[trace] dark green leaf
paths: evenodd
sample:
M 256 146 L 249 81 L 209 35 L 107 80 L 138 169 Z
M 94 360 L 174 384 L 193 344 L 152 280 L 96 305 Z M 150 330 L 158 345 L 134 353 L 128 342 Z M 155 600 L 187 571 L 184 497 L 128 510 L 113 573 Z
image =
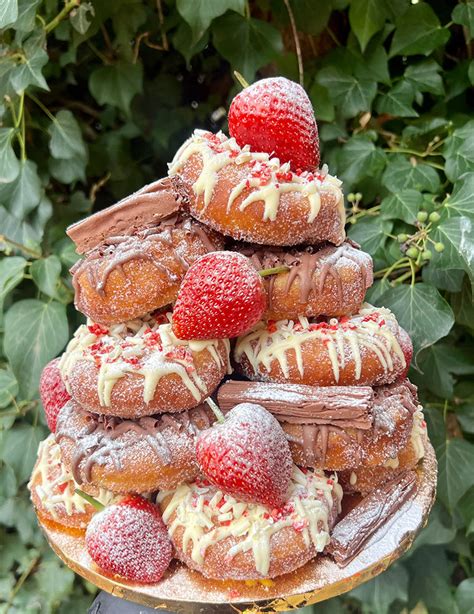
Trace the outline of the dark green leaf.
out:
M 0 30 L 10 25 L 15 22 L 18 16 L 18 5 L 17 0 L 3 0 L 0 4 Z
M 12 403 L 14 398 L 18 392 L 18 383 L 14 375 L 8 370 L 4 369 L 0 369 L 0 408 L 3 408 Z
M 360 244 L 362 248 L 372 254 L 385 243 L 387 238 L 387 234 L 390 233 L 393 223 L 378 216 L 366 216 L 361 219 L 354 225 L 349 227 L 348 235 L 353 240 Z
M 316 35 L 320 34 L 326 27 L 330 17 L 334 2 L 325 2 L 318 5 L 316 11 L 313 0 L 292 0 L 291 7 L 293 11 L 296 24 L 298 30 L 309 34 Z M 287 11 L 285 6 L 285 13 Z
M 373 100 L 377 91 L 377 85 L 375 81 L 369 78 L 358 78 L 334 66 L 330 66 L 320 70 L 317 76 L 317 81 L 327 89 L 334 103 L 338 106 L 343 117 L 353 117 L 363 111 L 369 111 Z
M 203 50 L 209 42 L 209 36 L 207 31 L 194 46 L 190 44 L 191 34 L 191 30 L 189 25 L 183 21 L 179 25 L 173 37 L 173 45 L 183 56 L 186 60 L 188 64 L 192 58 Z
M 91 24 L 92 18 L 94 17 L 95 13 L 93 5 L 91 2 L 82 2 L 75 10 L 71 12 L 70 20 L 72 25 L 75 30 L 81 34 L 85 34 L 89 28 Z
M 2 232 L 5 237 L 11 240 L 28 247 L 33 247 L 35 251 L 39 251 L 39 242 L 41 238 L 41 234 L 34 229 L 31 224 L 23 221 L 13 215 L 2 206 L 0 204 L 0 218 L 2 221 Z M 0 239 L 0 248 L 2 248 L 2 242 Z
M 420 54 L 429 55 L 433 50 L 447 42 L 449 38 L 449 31 L 442 27 L 436 14 L 428 4 L 423 2 L 412 5 L 401 16 L 396 23 L 396 30 L 392 42 L 390 53 L 391 56 L 398 55 L 411 55 Z
M 349 12 L 349 19 L 352 29 L 356 36 L 360 44 L 362 51 L 364 51 L 371 37 L 383 27 L 387 16 L 384 2 L 380 0 L 352 0 Z
M 245 8 L 245 4 L 244 0 L 194 0 L 192 3 L 187 0 L 177 0 L 177 9 L 181 15 L 191 28 L 192 34 L 191 44 L 194 45 L 203 35 L 214 19 L 222 15 L 228 10 L 234 11 L 243 15 Z
M 343 147 L 339 155 L 340 163 L 344 180 L 351 184 L 356 183 L 366 176 L 372 176 L 383 170 L 386 162 L 386 158 L 385 154 L 381 148 L 376 147 L 372 140 L 364 136 L 354 136 Z
M 4 300 L 8 293 L 12 290 L 23 280 L 25 268 L 28 262 L 22 257 L 13 256 L 8 258 L 3 258 L 0 262 L 0 314 L 2 310 Z
M 330 99 L 328 90 L 323 86 L 315 82 L 309 91 L 309 95 L 318 120 L 327 121 L 329 122 L 334 120 L 335 114 L 334 106 Z
M 41 371 L 45 364 L 59 353 L 64 347 L 67 341 L 69 333 L 65 309 L 64 305 L 53 301 L 45 303 L 35 299 L 27 299 L 16 302 L 8 311 L 5 316 L 5 326 L 4 351 L 20 384 L 20 394 L 22 398 L 29 399 L 36 395 Z
M 390 284 L 388 280 L 381 279 L 374 282 L 371 288 L 369 288 L 366 294 L 365 299 L 368 303 L 375 304 L 378 300 L 380 296 L 390 288 Z
M 0 184 L 12 182 L 18 175 L 20 168 L 20 164 L 15 155 L 12 145 L 12 139 L 15 132 L 13 128 L 0 128 Z
M 441 70 L 441 66 L 435 61 L 430 59 L 408 66 L 405 72 L 405 78 L 418 90 L 440 95 L 444 93 L 444 88 L 442 78 L 439 73 Z
M 71 590 L 74 580 L 74 573 L 62 564 L 58 559 L 55 558 L 41 563 L 34 577 L 37 587 L 37 589 L 46 601 L 53 606 L 58 605 Z
M 61 270 L 61 263 L 59 259 L 56 255 L 51 255 L 46 258 L 42 258 L 35 261 L 31 266 L 30 270 L 34 281 L 41 292 L 53 298 L 58 298 L 58 287 Z
M 30 86 L 34 86 L 46 90 L 50 89 L 42 73 L 42 69 L 46 64 L 48 60 L 48 55 L 44 48 L 44 41 L 42 36 L 31 35 L 27 41 L 23 49 L 24 55 L 24 60 L 17 65 L 12 72 L 10 81 L 13 88 L 17 93 L 21 93 Z
M 421 602 L 427 607 L 430 614 L 456 614 L 455 606 L 451 589 L 447 581 L 451 574 L 453 566 L 448 559 L 443 548 L 435 546 L 426 546 L 417 550 L 407 561 L 410 579 L 409 592 L 409 610 Z
M 271 24 L 252 18 L 248 19 L 236 13 L 228 13 L 214 22 L 212 29 L 212 37 L 214 45 L 221 55 L 231 64 L 233 68 L 241 72 L 248 81 L 253 81 L 257 70 L 275 58 L 277 54 L 281 52 L 283 47 L 280 33 Z
M 417 362 L 419 368 L 423 375 L 419 378 L 420 382 L 424 387 L 428 387 L 433 393 L 443 398 L 451 398 L 453 394 L 453 389 L 454 379 L 452 374 L 470 374 L 474 373 L 474 364 L 469 351 L 446 344 L 440 343 L 431 346 L 420 353 Z
M 415 162 L 403 156 L 391 156 L 383 175 L 382 180 L 386 188 L 390 191 L 394 193 L 407 188 L 435 193 L 438 191 L 440 183 L 439 176 L 435 169 L 421 162 Z
M 445 202 L 444 205 L 448 210 L 449 214 L 463 215 L 472 219 L 474 219 L 474 209 L 472 205 L 472 195 L 474 192 L 474 172 L 470 173 L 466 173 L 455 185 L 452 193 Z
M 472 281 L 474 278 L 474 235 L 472 226 L 474 221 L 464 216 L 457 216 L 444 221 L 438 225 L 431 234 L 432 239 L 438 242 L 442 242 L 446 248 L 441 254 L 435 253 L 432 261 L 434 265 L 441 269 L 463 268 L 469 275 Z
M 109 104 L 122 109 L 127 115 L 130 111 L 130 104 L 135 95 L 142 92 L 143 68 L 141 63 L 132 64 L 120 61 L 115 64 L 101 67 L 92 72 L 89 78 L 89 88 L 92 94 L 99 104 L 104 105 Z
M 474 302 L 470 285 L 466 280 L 462 286 L 461 291 L 458 293 L 451 296 L 451 304 L 455 314 L 456 322 L 467 327 L 474 329 Z
M 78 156 L 74 156 L 73 158 L 67 159 L 58 159 L 50 158 L 48 164 L 51 175 L 57 180 L 65 184 L 70 184 L 79 180 L 84 181 L 86 180 L 85 173 L 87 162 L 85 158 Z
M 474 483 L 474 472 L 471 470 L 474 463 L 474 445 L 462 439 L 456 438 L 447 440 L 437 449 L 438 463 L 438 498 L 447 506 L 449 510 L 453 511 L 458 501 Z
M 418 113 L 414 110 L 412 106 L 415 96 L 416 91 L 413 85 L 409 81 L 401 79 L 392 89 L 390 89 L 387 93 L 383 94 L 377 99 L 376 108 L 379 113 L 384 113 L 398 117 L 418 117 Z
M 12 214 L 21 219 L 22 219 L 36 207 L 37 207 L 41 199 L 42 193 L 42 189 L 40 179 L 37 172 L 36 164 L 31 161 L 27 160 L 20 163 L 19 173 L 13 182 L 6 184 L 0 184 L 0 203 L 5 204 Z
M 400 285 L 390 289 L 381 296 L 378 303 L 391 309 L 397 318 L 400 324 L 410 335 L 413 343 L 415 360 L 421 350 L 428 347 L 449 333 L 454 323 L 454 317 L 450 306 L 437 289 L 424 283 L 417 283 L 413 285 Z
M 380 614 L 387 614 L 392 603 L 398 601 L 405 603 L 408 598 L 408 572 L 399 564 L 390 567 L 383 573 L 368 582 L 363 584 L 351 592 L 350 595 L 369 605 L 371 611 Z
M 422 206 L 423 200 L 423 196 L 419 191 L 412 189 L 404 189 L 389 196 L 383 199 L 381 206 L 381 211 L 386 219 L 392 219 L 397 218 L 402 220 L 409 224 L 415 225 L 416 216 Z
M 474 433 L 474 401 L 472 402 L 464 403 L 456 407 L 456 416 L 463 430 L 468 433 Z
M 44 438 L 44 432 L 41 427 L 27 424 L 21 424 L 5 433 L 2 439 L 0 451 L 0 458 L 12 467 L 20 484 L 24 483 L 29 477 L 35 462 L 39 443 Z
M 428 524 L 417 538 L 414 545 L 415 549 L 424 545 L 436 545 L 449 543 L 453 540 L 456 534 L 456 528 L 453 524 L 451 519 L 443 507 L 438 503 L 436 503 L 430 514 Z
M 467 578 L 460 583 L 457 587 L 455 597 L 457 606 L 459 610 L 459 614 L 474 614 L 474 578 Z M 473 15 L 474 13 L 474 6 L 473 8 Z M 473 30 L 474 32 L 474 25 Z
M 15 30 L 23 32 L 30 32 L 35 29 L 36 21 L 36 13 L 40 0 L 18 0 L 18 17 L 14 25 Z
M 474 486 L 467 491 L 467 492 L 460 500 L 457 506 L 466 525 L 474 524 Z
M 466 27 L 471 39 L 474 38 L 474 2 L 470 1 L 459 3 L 454 9 L 452 15 L 452 20 L 456 23 L 462 25 Z
M 446 269 L 446 270 L 435 268 L 437 267 L 433 264 L 423 267 L 422 272 L 422 277 L 423 281 L 443 290 L 447 290 L 451 292 L 459 292 L 463 284 L 463 280 L 465 276 L 465 271 L 458 269 Z M 451 305 L 453 306 L 453 296 L 451 299 Z
M 50 151 L 53 157 L 60 159 L 68 159 L 76 157 L 86 158 L 86 150 L 79 125 L 73 114 L 67 110 L 61 110 L 56 115 L 55 119 L 51 124 L 48 130 L 51 138 L 50 143 Z
M 446 159 L 445 173 L 450 181 L 455 182 L 465 173 L 474 171 L 474 119 L 455 131 L 447 140 L 443 149 L 443 154 Z

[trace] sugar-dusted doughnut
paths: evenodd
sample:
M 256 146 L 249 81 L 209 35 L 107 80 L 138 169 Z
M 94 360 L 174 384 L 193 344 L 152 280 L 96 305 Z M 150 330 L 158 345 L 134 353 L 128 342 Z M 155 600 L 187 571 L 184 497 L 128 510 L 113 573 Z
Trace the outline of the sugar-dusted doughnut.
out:
M 103 244 L 91 251 L 71 269 L 73 284 L 75 291 L 75 307 L 96 322 L 105 325 L 131 320 L 174 302 L 181 282 L 188 268 L 196 259 L 210 251 L 221 249 L 224 241 L 214 232 L 207 230 L 197 222 L 181 214 L 164 220 L 157 225 L 139 230 L 136 234 L 108 237 Z
M 307 318 L 301 317 L 297 320 L 262 321 L 251 331 L 237 340 L 234 357 L 243 373 L 252 380 L 297 383 L 322 386 L 339 385 L 375 385 L 391 383 L 406 374 L 413 349 L 409 336 L 398 324 L 392 313 L 387 309 L 364 304 L 358 314 L 311 323 Z
M 74 533 L 78 531 L 84 531 L 91 518 L 97 510 L 79 495 L 74 492 L 77 486 L 70 471 L 62 461 L 60 446 L 56 443 L 54 435 L 50 434 L 48 438 L 41 442 L 38 449 L 38 457 L 28 485 L 30 492 L 31 499 L 36 509 L 38 517 L 44 522 L 57 526 L 67 532 Z M 103 504 L 107 505 L 117 499 L 117 495 L 102 488 L 92 487 L 86 490 Z
M 185 481 L 193 480 L 199 473 L 195 451 L 196 435 L 203 429 L 210 427 L 214 420 L 214 415 L 208 407 L 203 405 L 183 412 L 144 417 L 133 420 L 95 414 L 82 410 L 74 401 L 70 401 L 62 410 L 59 417 L 56 438 L 60 446 L 64 463 L 70 468 L 76 483 L 105 488 L 117 493 L 146 493 L 162 489 L 170 489 Z
M 177 175 L 193 188 L 189 207 L 192 215 L 210 227 L 235 239 L 266 245 L 295 245 L 307 242 L 316 243 L 326 241 L 339 245 L 345 238 L 345 213 L 341 182 L 328 174 L 325 168 L 318 172 L 291 172 L 289 164 L 280 165 L 280 161 L 266 153 L 252 152 L 248 146 L 241 148 L 233 138 L 228 138 L 221 132 L 215 134 L 197 129 L 192 136 L 177 152 L 169 170 L 171 176 Z
M 339 475 L 344 491 L 350 493 L 358 492 L 364 496 L 410 469 L 414 469 L 424 456 L 427 439 L 427 430 L 421 406 L 417 410 L 413 416 L 412 426 L 407 443 L 402 449 L 388 457 L 381 463 L 377 465 L 363 465 L 342 471 Z
M 274 415 L 279 421 L 288 439 L 294 462 L 300 466 L 339 471 L 361 467 L 380 465 L 393 458 L 407 445 L 412 431 L 413 417 L 418 407 L 416 388 L 408 381 L 375 388 L 360 386 L 315 387 L 296 384 L 277 384 L 262 382 L 243 382 L 230 380 L 221 386 L 218 392 L 218 402 L 222 411 L 226 412 L 238 403 L 258 403 Z
M 322 247 L 310 246 L 302 249 L 294 248 L 286 251 L 242 245 L 235 247 L 249 257 L 258 270 L 287 266 L 290 270 L 263 278 L 268 298 L 268 308 L 264 319 L 296 319 L 300 316 L 313 317 L 322 315 L 331 316 L 349 315 L 358 311 L 362 305 L 367 289 L 373 284 L 372 260 L 369 254 L 362 251 L 349 242 L 345 242 L 338 247 L 327 245 Z
M 164 315 L 147 316 L 107 328 L 91 322 L 78 328 L 61 359 L 60 368 L 64 382 L 73 399 L 88 411 L 128 418 L 136 418 L 157 413 L 181 411 L 198 405 L 214 391 L 228 369 L 229 340 L 225 339 L 215 340 L 185 341 L 177 339 L 171 329 L 171 315 Z
M 282 508 L 273 510 L 260 504 L 241 502 L 201 480 L 188 484 L 183 484 L 173 491 L 162 491 L 158 496 L 163 515 L 178 556 L 187 566 L 200 572 L 208 578 L 245 580 L 250 579 L 271 578 L 293 571 L 321 552 L 329 542 L 331 529 L 339 512 L 342 492 L 335 476 L 329 478 L 321 471 L 303 471 L 294 466 L 288 500 Z

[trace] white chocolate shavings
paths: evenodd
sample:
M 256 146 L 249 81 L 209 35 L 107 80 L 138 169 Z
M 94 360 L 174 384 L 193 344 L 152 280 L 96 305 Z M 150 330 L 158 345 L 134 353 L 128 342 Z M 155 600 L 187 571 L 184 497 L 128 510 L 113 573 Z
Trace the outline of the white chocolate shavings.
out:
M 418 461 L 424 457 L 425 453 L 425 443 L 427 439 L 427 427 L 421 405 L 419 405 L 416 411 L 413 415 L 413 425 L 410 440 L 410 442 L 415 452 Z
M 183 527 L 182 548 L 185 552 L 189 544 L 192 545 L 191 557 L 198 565 L 203 563 L 207 548 L 229 537 L 236 538 L 236 543 L 229 549 L 227 556 L 231 559 L 239 552 L 252 551 L 257 572 L 264 576 L 268 573 L 271 561 L 271 537 L 286 527 L 292 527 L 295 533 L 300 533 L 307 547 L 314 547 L 316 552 L 321 552 L 329 542 L 329 517 L 336 501 L 339 508 L 342 497 L 342 490 L 335 475 L 328 479 L 321 470 L 309 470 L 304 473 L 294 465 L 288 499 L 284 507 L 274 511 L 260 504 L 242 502 L 210 485 L 204 485 L 200 482 L 189 484 L 183 484 L 173 491 L 160 492 L 157 498 L 158 503 L 172 495 L 163 513 L 163 520 L 168 527 L 171 538 L 178 527 Z
M 344 223 L 345 217 L 344 204 L 340 180 L 328 174 L 326 165 L 320 172 L 291 172 L 289 163 L 281 165 L 279 159 L 262 152 L 251 152 L 248 144 L 241 148 L 233 138 L 229 138 L 220 131 L 216 134 L 196 129 L 192 136 L 181 146 L 169 167 L 169 175 L 176 175 L 188 159 L 196 153 L 202 157 L 202 171 L 193 186 L 195 194 L 204 198 L 204 212 L 211 201 L 218 178 L 218 173 L 225 167 L 232 164 L 239 166 L 250 162 L 250 172 L 234 188 L 230 194 L 227 205 L 228 214 L 235 202 L 246 190 L 250 192 L 238 206 L 242 212 L 252 203 L 260 201 L 264 202 L 263 221 L 273 221 L 277 218 L 281 194 L 291 192 L 298 192 L 308 200 L 308 223 L 313 223 L 319 213 L 321 204 L 320 190 L 333 191 L 337 197 L 339 214 Z
M 81 325 L 75 333 L 60 361 L 61 375 L 69 392 L 68 377 L 79 360 L 86 360 L 95 363 L 99 370 L 98 379 L 98 394 L 101 406 L 110 406 L 112 389 L 117 381 L 128 374 L 137 374 L 143 376 L 143 396 L 145 403 L 149 403 L 153 398 L 161 378 L 170 374 L 178 375 L 198 403 L 207 392 L 206 384 L 198 374 L 195 367 L 193 354 L 206 350 L 220 368 L 224 365 L 218 349 L 220 340 L 213 339 L 209 340 L 184 341 L 179 339 L 173 334 L 171 326 L 171 314 L 167 314 L 168 321 L 163 322 L 163 316 L 159 321 L 150 315 L 137 319 L 105 328 L 88 320 L 87 325 Z M 228 357 L 231 345 L 227 339 L 223 339 Z
M 56 520 L 60 519 L 59 512 L 60 510 L 71 516 L 76 513 L 83 514 L 95 509 L 82 497 L 74 492 L 78 486 L 74 480 L 72 474 L 62 462 L 60 448 L 56 442 L 54 435 L 50 434 L 39 446 L 37 463 L 31 476 L 28 486 L 30 490 L 34 488 L 36 494 L 45 510 Z M 94 498 L 106 506 L 121 498 L 107 489 L 100 488 Z M 39 483 L 34 484 L 38 475 L 40 476 Z
M 238 363 L 244 355 L 257 373 L 261 365 L 269 372 L 273 361 L 277 360 L 285 377 L 289 378 L 289 369 L 287 354 L 291 349 L 295 352 L 297 368 L 302 378 L 304 375 L 302 344 L 312 340 L 321 340 L 330 360 L 335 381 L 339 382 L 340 370 L 344 368 L 350 358 L 355 362 L 355 379 L 360 379 L 362 368 L 361 348 L 366 348 L 374 353 L 386 373 L 394 370 L 394 356 L 398 357 L 403 367 L 407 366 L 404 354 L 394 333 L 399 327 L 391 311 L 384 308 L 376 308 L 364 302 L 358 314 L 351 317 L 332 318 L 327 322 L 312 324 L 303 316 L 299 316 L 299 321 L 285 320 L 268 323 L 260 321 L 250 333 L 238 338 L 235 350 L 235 358 Z

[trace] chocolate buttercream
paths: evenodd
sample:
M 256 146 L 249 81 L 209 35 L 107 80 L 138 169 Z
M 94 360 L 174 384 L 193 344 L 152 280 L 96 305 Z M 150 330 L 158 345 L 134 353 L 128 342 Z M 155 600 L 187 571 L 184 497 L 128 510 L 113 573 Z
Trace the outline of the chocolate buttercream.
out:
M 218 395 L 218 401 L 222 411 L 227 411 L 239 403 L 246 402 L 259 404 L 272 413 L 282 422 L 287 422 L 295 424 L 330 425 L 340 428 L 350 428 L 366 430 L 371 428 L 372 422 L 373 388 L 365 386 L 348 386 L 318 387 L 295 384 L 284 384 L 238 381 L 228 381 L 219 388 Z
M 335 560 L 340 567 L 344 567 L 352 561 L 361 551 L 370 537 L 398 511 L 406 501 L 412 497 L 417 488 L 416 472 L 409 471 L 393 480 L 376 490 L 365 498 L 342 519 L 333 529 L 330 542 L 326 550 Z
M 105 242 L 108 238 L 113 237 L 134 234 L 140 230 L 157 224 L 168 217 L 175 215 L 182 210 L 186 208 L 189 201 L 189 192 L 184 182 L 178 177 L 166 177 L 145 186 L 136 192 L 113 205 L 88 217 L 70 226 L 66 232 L 76 245 L 76 251 L 80 254 L 86 253 Z

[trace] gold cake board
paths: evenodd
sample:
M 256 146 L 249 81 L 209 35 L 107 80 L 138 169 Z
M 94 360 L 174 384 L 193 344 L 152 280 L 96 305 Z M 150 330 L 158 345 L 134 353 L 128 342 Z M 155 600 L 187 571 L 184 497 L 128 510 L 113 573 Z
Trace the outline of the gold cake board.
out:
M 103 575 L 90 558 L 86 550 L 83 536 L 73 536 L 41 524 L 42 528 L 53 550 L 72 570 L 100 588 L 116 596 L 156 609 L 160 608 L 183 614 L 244 612 L 248 614 L 263 612 L 280 612 L 304 607 L 342 594 L 369 580 L 382 572 L 402 555 L 411 545 L 416 536 L 426 523 L 436 495 L 437 467 L 435 454 L 432 446 L 428 443 L 425 457 L 418 469 L 418 487 L 416 493 L 371 537 L 360 554 L 346 567 L 340 568 L 329 556 L 320 556 L 294 572 L 278 578 L 265 586 L 258 582 L 248 583 L 233 581 L 212 581 L 174 561 L 161 581 L 153 585 L 141 585 L 128 583 Z

